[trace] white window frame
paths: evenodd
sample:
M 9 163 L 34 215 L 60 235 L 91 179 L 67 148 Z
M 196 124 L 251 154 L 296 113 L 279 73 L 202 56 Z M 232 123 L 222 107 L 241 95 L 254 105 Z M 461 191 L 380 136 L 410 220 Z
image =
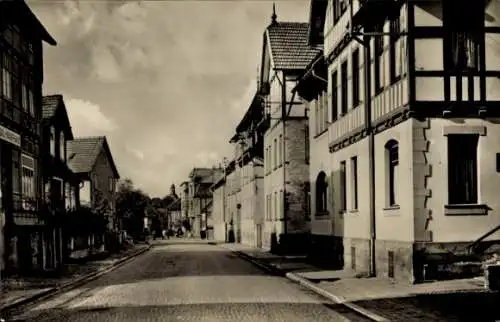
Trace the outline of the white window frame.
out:
M 20 167 L 21 165 L 21 195 L 23 199 L 22 202 L 23 209 L 29 210 L 33 210 L 32 207 L 33 206 L 26 198 L 34 199 L 36 198 L 35 165 L 35 159 L 30 156 L 25 154 L 21 154 Z M 22 159 L 31 159 L 33 166 L 24 163 Z M 32 172 L 30 177 L 24 175 L 25 170 Z
M 56 153 L 56 142 L 55 138 L 56 132 L 55 134 L 55 129 L 52 125 L 50 128 L 49 138 L 50 146 L 50 153 L 54 158 Z

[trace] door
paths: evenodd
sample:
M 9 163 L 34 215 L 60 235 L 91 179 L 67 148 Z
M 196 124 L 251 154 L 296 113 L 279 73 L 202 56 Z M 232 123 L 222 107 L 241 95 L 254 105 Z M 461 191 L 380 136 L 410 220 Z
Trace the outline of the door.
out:
M 256 247 L 258 248 L 262 248 L 262 226 L 261 224 L 257 224 L 256 227 Z

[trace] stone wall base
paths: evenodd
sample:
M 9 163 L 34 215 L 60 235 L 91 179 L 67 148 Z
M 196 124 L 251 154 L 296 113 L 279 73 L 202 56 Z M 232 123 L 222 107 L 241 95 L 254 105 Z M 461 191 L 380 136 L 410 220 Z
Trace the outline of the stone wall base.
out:
M 328 235 L 311 235 L 310 245 L 310 249 L 308 253 L 309 259 L 316 265 L 323 268 L 328 269 L 344 269 L 344 249 L 343 238 L 338 236 Z
M 277 252 L 284 254 L 307 254 L 310 247 L 310 233 L 290 233 L 288 234 L 280 234 L 278 239 Z

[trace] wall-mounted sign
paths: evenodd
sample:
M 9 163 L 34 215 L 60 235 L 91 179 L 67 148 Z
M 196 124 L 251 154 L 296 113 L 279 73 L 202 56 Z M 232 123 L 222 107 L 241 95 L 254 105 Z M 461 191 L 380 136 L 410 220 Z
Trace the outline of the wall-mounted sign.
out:
M 15 145 L 19 147 L 21 146 L 21 136 L 18 134 L 10 130 L 5 127 L 0 125 L 0 139 Z

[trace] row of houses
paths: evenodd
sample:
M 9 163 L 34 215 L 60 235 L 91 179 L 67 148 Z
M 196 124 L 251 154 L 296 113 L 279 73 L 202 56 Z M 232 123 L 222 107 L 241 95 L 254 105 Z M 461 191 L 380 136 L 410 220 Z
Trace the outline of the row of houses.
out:
M 234 153 L 222 170 L 222 175 L 212 186 L 212 216 L 215 240 L 228 241 L 231 234 L 238 243 L 284 252 L 305 252 L 336 267 L 350 269 L 373 276 L 382 276 L 415 282 L 424 279 L 424 268 L 432 256 L 469 253 L 486 249 L 500 240 L 500 205 L 497 193 L 500 182 L 500 116 L 498 107 L 500 102 L 500 6 L 498 2 L 436 0 L 430 1 L 311 0 L 308 23 L 278 21 L 274 11 L 270 25 L 263 32 L 260 74 L 254 97 L 229 142 L 234 148 Z
M 118 228 L 114 219 L 116 183 L 119 177 L 106 137 L 74 137 L 62 95 L 43 95 L 43 42 L 55 46 L 56 42 L 43 26 L 23 0 L 0 2 L 0 142 L 1 222 L 0 237 L 1 269 L 3 274 L 34 273 L 55 270 L 73 253 L 86 252 L 101 238 L 100 234 L 83 236 L 66 231 L 67 214 L 86 206 L 90 209 L 101 207 L 108 219 L 108 229 Z

